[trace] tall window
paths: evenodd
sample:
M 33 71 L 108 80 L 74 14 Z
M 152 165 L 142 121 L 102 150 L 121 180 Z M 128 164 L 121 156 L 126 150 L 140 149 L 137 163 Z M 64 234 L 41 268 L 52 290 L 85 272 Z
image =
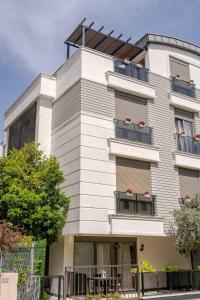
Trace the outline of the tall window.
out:
M 36 115 L 36 103 L 30 107 L 13 125 L 9 128 L 9 134 L 8 151 L 13 148 L 20 149 L 27 142 L 31 142 L 35 140 L 35 135 Z
M 172 77 L 180 76 L 180 79 L 185 81 L 189 81 L 190 80 L 189 69 L 189 64 L 186 63 L 171 57 L 170 60 L 170 72 Z
M 193 148 L 193 144 L 194 124 L 194 117 L 193 113 L 177 109 L 175 109 L 175 118 L 176 136 L 177 146 L 178 150 L 186 152 L 192 152 Z

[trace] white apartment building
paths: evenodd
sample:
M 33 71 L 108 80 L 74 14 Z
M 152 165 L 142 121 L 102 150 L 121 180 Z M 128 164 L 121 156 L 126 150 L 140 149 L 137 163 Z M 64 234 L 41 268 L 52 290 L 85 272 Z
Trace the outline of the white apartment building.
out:
M 179 208 L 181 198 L 189 198 L 200 191 L 200 117 L 200 47 L 171 37 L 154 34 L 146 34 L 135 45 L 94 30 L 80 24 L 67 40 L 68 54 L 67 60 L 52 76 L 40 74 L 8 110 L 5 114 L 5 152 L 14 147 L 20 148 L 26 141 L 35 140 L 46 154 L 56 154 L 65 177 L 62 189 L 71 199 L 67 220 L 62 236 L 50 249 L 49 266 L 49 274 L 64 274 L 65 266 L 128 264 L 140 264 L 142 259 L 147 260 L 159 270 L 170 264 L 175 264 L 184 269 L 191 268 L 191 260 L 176 252 L 173 221 L 173 210 Z M 69 56 L 70 46 L 78 48 Z

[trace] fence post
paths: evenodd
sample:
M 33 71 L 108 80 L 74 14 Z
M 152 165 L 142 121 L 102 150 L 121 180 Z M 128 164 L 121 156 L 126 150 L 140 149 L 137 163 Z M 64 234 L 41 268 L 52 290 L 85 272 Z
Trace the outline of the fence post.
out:
M 137 269 L 137 289 L 138 299 L 141 299 L 141 273 L 139 271 L 139 266 Z
M 67 296 L 67 291 L 68 293 L 67 288 L 67 283 L 68 285 L 67 280 L 67 270 L 65 266 L 64 282 L 63 283 L 63 299 L 66 300 Z
M 30 266 L 31 274 L 35 273 L 34 272 L 34 241 L 32 244 L 30 255 Z

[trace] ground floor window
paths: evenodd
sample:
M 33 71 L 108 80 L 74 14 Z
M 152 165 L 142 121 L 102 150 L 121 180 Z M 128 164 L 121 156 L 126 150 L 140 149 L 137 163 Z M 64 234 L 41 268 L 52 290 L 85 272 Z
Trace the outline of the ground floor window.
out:
M 74 266 L 105 265 L 118 265 L 127 264 L 132 265 L 137 263 L 136 240 L 131 241 L 91 241 L 75 241 L 74 248 Z

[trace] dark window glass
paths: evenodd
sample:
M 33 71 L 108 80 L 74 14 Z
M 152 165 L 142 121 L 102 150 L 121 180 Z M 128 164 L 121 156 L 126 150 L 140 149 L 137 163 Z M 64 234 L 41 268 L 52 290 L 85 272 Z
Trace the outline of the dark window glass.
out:
M 36 115 L 36 102 L 32 107 L 25 112 L 9 129 L 9 138 L 8 151 L 13 148 L 20 149 L 27 142 L 31 142 L 35 140 L 35 135 Z

